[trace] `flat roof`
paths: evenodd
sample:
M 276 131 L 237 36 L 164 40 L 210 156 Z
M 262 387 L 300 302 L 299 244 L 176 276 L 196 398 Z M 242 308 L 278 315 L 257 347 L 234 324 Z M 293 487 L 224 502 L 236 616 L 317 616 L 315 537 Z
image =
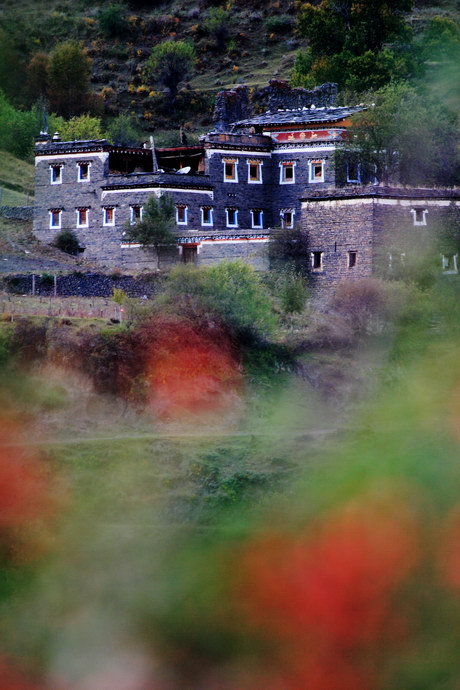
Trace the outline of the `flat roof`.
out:
M 256 125 L 299 124 L 309 124 L 339 121 L 365 110 L 370 106 L 358 105 L 356 106 L 330 107 L 306 107 L 295 109 L 280 109 L 275 112 L 267 112 L 261 115 L 232 123 L 232 127 L 236 128 Z

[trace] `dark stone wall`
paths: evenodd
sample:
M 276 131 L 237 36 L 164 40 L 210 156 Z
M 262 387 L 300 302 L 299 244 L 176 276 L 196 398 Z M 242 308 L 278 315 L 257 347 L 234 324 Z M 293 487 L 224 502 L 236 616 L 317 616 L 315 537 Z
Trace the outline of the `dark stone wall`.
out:
M 131 297 L 153 296 L 160 291 L 164 277 L 152 275 L 147 278 L 135 278 L 131 276 L 114 274 L 113 276 L 95 273 L 73 274 L 57 276 L 57 296 L 111 297 L 115 288 L 123 289 Z M 17 294 L 32 294 L 32 274 L 17 274 L 2 279 L 1 284 L 3 290 Z M 36 295 L 52 296 L 54 292 L 54 280 L 48 276 L 36 275 L 35 279 Z
M 213 119 L 215 131 L 222 132 L 226 131 L 230 123 L 251 117 L 252 109 L 249 99 L 249 92 L 248 87 L 242 85 L 232 89 L 220 91 L 216 97 Z
M 306 107 L 310 108 L 313 104 L 317 107 L 331 107 L 337 105 L 338 89 L 337 84 L 333 83 L 325 83 L 311 90 L 299 87 L 291 87 L 288 81 L 272 79 L 267 87 L 261 90 L 260 104 L 266 103 L 266 109 L 271 112 L 275 112 L 280 109 L 293 109 Z
M 20 207 L 0 206 L 0 216 L 10 219 L 15 220 L 29 221 L 33 220 L 33 214 L 34 210 L 33 207 Z

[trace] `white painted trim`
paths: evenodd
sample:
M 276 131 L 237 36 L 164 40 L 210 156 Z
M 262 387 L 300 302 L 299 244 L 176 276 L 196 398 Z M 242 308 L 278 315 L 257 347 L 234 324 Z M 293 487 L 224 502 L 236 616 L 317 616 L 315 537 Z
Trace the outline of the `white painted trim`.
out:
M 449 255 L 441 254 L 441 260 L 442 270 L 443 274 L 458 274 L 458 254 L 451 254 Z M 453 258 L 453 269 L 447 270 L 449 262 L 449 257 Z
M 77 158 L 81 159 L 85 157 L 90 157 L 97 158 L 102 161 L 108 160 L 109 154 L 106 152 L 99 153 L 95 152 L 83 152 L 79 153 L 71 154 L 65 153 L 61 153 L 43 156 L 35 156 L 35 165 L 37 165 L 42 161 L 60 159 L 58 160 L 69 159 L 73 159 Z
M 309 169 L 309 183 L 313 184 L 320 183 L 325 183 L 325 169 L 326 161 L 322 160 L 318 163 L 314 163 L 311 159 L 308 163 Z M 321 165 L 322 173 L 320 178 L 315 178 L 313 171 L 314 165 Z
M 257 211 L 260 215 L 262 225 L 256 225 L 254 222 L 254 215 L 255 211 L 254 209 L 250 209 L 251 219 L 251 229 L 263 229 L 264 227 L 264 214 L 263 210 Z
M 255 238 L 249 239 L 227 240 L 214 240 L 213 241 L 211 237 L 209 240 L 202 240 L 201 243 L 203 244 L 207 243 L 212 244 L 245 244 L 257 242 L 269 242 L 269 238 Z
M 222 159 L 223 169 L 223 182 L 226 183 L 237 183 L 239 182 L 238 175 L 238 166 L 239 162 L 240 161 L 236 160 L 230 162 L 224 159 Z M 225 169 L 227 164 L 232 165 L 234 165 L 235 176 L 233 178 L 227 179 L 225 173 Z
M 200 210 L 201 214 L 201 226 L 204 227 L 209 227 L 213 226 L 213 222 L 214 218 L 213 217 L 213 213 L 214 209 L 212 208 L 207 209 L 210 213 L 211 222 L 207 223 L 204 222 L 204 210 L 201 206 Z
M 85 208 L 86 212 L 86 222 L 84 223 L 79 223 L 79 219 L 80 209 L 76 209 L 76 213 L 77 217 L 76 226 L 78 228 L 88 228 L 89 226 L 89 218 L 90 210 L 89 208 Z
M 181 207 L 184 211 L 184 215 L 185 219 L 184 221 L 180 221 L 178 220 L 179 214 L 179 206 L 181 205 L 176 205 L 176 224 L 184 226 L 184 225 L 188 225 L 188 206 L 186 205 L 181 206 Z
M 139 204 L 131 204 L 130 207 L 130 224 L 134 226 L 137 221 L 142 221 L 143 217 L 143 206 Z M 140 213 L 139 218 L 135 218 L 134 215 L 134 208 L 138 208 L 140 209 Z
M 52 222 L 53 216 L 52 211 L 49 211 L 49 229 L 55 230 L 60 229 L 61 229 L 62 225 L 62 210 L 61 210 L 57 213 L 59 213 L 59 224 L 57 225 L 53 225 Z
M 91 168 L 92 162 L 90 161 L 85 161 L 83 162 L 77 162 L 76 166 L 77 170 L 77 182 L 80 183 L 87 183 L 91 181 Z M 87 166 L 88 173 L 86 178 L 82 178 L 81 176 L 81 172 L 82 168 L 83 165 Z
M 425 208 L 419 207 L 413 207 L 415 208 L 411 208 L 411 213 L 413 216 L 413 222 L 414 226 L 425 226 L 427 225 L 426 216 L 428 212 L 429 211 Z M 422 219 L 423 220 L 419 221 L 416 220 L 417 216 L 417 212 L 421 212 L 420 211 L 422 212 Z
M 263 164 L 262 162 L 256 163 L 250 161 L 254 159 L 249 160 L 249 159 L 245 162 L 247 163 L 248 175 L 248 184 L 263 184 Z M 250 177 L 250 166 L 253 165 L 257 165 L 259 169 L 259 173 L 260 179 L 256 180 L 251 180 Z
M 295 225 L 295 209 L 282 209 L 284 210 L 280 210 L 280 215 L 282 228 L 285 229 L 293 229 Z M 287 213 L 291 213 L 292 219 L 292 223 L 288 225 L 284 223 L 284 214 Z
M 51 165 L 49 166 L 50 174 L 50 184 L 53 185 L 57 185 L 62 184 L 63 169 L 63 165 Z M 57 180 L 53 180 L 53 171 L 57 169 L 59 169 L 59 177 Z
M 336 147 L 334 142 L 334 145 L 329 145 L 310 147 L 308 146 L 292 148 L 287 147 L 285 148 L 277 148 L 272 151 L 273 155 L 300 153 L 312 152 L 313 153 L 324 151 L 325 152 L 330 151 Z
M 205 151 L 207 152 L 211 152 L 211 155 L 218 154 L 223 154 L 229 157 L 247 155 L 245 156 L 255 157 L 253 156 L 261 157 L 259 156 L 271 157 L 271 152 L 269 152 L 238 150 L 216 149 L 206 148 Z M 211 157 L 210 155 L 207 157 Z
M 289 180 L 283 179 L 283 172 L 288 166 L 284 161 L 280 161 L 278 165 L 279 165 L 280 170 L 279 181 L 280 185 L 296 184 L 296 174 L 295 170 L 297 163 L 296 161 L 289 162 L 289 166 L 292 166 L 293 172 L 293 178 Z
M 135 192 L 141 192 L 152 195 L 153 193 L 158 199 L 163 193 L 170 192 L 181 192 L 189 194 L 191 193 L 208 195 L 212 199 L 214 198 L 213 191 L 188 189 L 179 189 L 174 187 L 150 188 L 138 188 L 132 187 L 128 189 L 103 190 L 101 196 L 102 200 L 108 194 L 113 194 L 122 193 L 130 195 Z
M 239 227 L 238 222 L 238 209 L 233 209 L 225 208 L 226 220 L 226 227 L 231 228 L 237 228 Z M 230 224 L 229 221 L 228 211 L 231 210 L 235 213 L 235 217 L 236 223 L 234 224 Z
M 106 208 L 102 208 L 103 214 L 103 226 L 106 227 L 111 227 L 115 225 L 115 223 L 116 209 L 114 208 L 110 209 L 113 211 L 113 218 L 111 222 L 106 222 L 106 213 L 108 209 Z

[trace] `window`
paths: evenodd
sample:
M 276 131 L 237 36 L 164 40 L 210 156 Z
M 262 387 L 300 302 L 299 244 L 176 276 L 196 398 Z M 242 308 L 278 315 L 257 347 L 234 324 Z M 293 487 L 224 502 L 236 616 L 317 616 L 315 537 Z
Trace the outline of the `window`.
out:
M 291 184 L 295 183 L 295 167 L 296 163 L 291 161 L 285 161 L 280 163 L 280 184 Z
M 356 266 L 357 260 L 357 252 L 355 251 L 349 251 L 348 254 L 348 268 L 350 269 Z
M 259 209 L 253 209 L 250 211 L 251 215 L 251 227 L 254 228 L 263 228 L 263 211 Z
M 177 205 L 176 208 L 176 223 L 180 225 L 187 225 L 188 221 L 188 207 L 185 205 Z
M 61 228 L 61 224 L 62 210 L 60 209 L 50 209 L 49 214 L 50 219 L 50 223 L 49 227 L 52 229 L 59 229 Z
M 248 166 L 248 183 L 257 184 L 257 183 L 261 184 L 263 180 L 262 179 L 262 162 L 255 160 L 250 160 L 247 162 Z
M 115 223 L 115 208 L 113 207 L 104 207 L 103 210 L 103 225 L 106 226 L 113 226 Z
M 134 206 L 130 206 L 130 224 L 132 225 L 141 220 L 142 220 L 143 214 L 143 207 L 140 205 L 132 205 Z
M 421 208 L 414 208 L 410 210 L 413 215 L 413 221 L 415 226 L 424 226 L 428 223 L 426 223 L 426 219 L 427 209 Z
M 361 182 L 361 164 L 354 162 L 347 162 L 346 167 L 347 183 L 358 184 Z
M 322 261 L 323 252 L 319 251 L 315 251 L 311 253 L 311 266 L 313 270 L 322 270 L 323 266 L 323 259 Z
M 441 255 L 442 261 L 442 271 L 447 274 L 449 273 L 453 274 L 458 272 L 458 254 L 445 254 Z
M 77 164 L 78 172 L 78 181 L 80 182 L 89 181 L 90 179 L 90 163 L 82 162 L 84 163 L 79 163 Z
M 280 212 L 281 221 L 281 225 L 283 229 L 292 229 L 294 226 L 294 210 L 290 209 L 285 209 Z
M 60 165 L 52 165 L 54 166 L 50 166 L 50 170 L 51 184 L 61 184 L 62 182 L 62 166 Z
M 186 245 L 188 244 L 182 246 L 182 262 L 187 263 L 196 264 L 198 259 L 198 245 Z
M 234 159 L 227 158 L 223 159 L 224 173 L 224 182 L 238 182 L 238 174 L 237 170 L 238 160 Z
M 212 226 L 213 224 L 213 211 L 212 207 L 202 207 L 201 210 L 201 225 L 204 226 Z
M 77 221 L 77 227 L 88 227 L 89 225 L 89 209 L 87 208 L 82 208 L 84 207 L 76 209 Z
M 322 160 L 312 160 L 310 163 L 310 171 L 309 180 L 311 183 L 315 183 L 324 182 L 324 176 L 325 162 Z
M 226 223 L 227 227 L 238 227 L 238 210 L 233 208 L 226 208 Z

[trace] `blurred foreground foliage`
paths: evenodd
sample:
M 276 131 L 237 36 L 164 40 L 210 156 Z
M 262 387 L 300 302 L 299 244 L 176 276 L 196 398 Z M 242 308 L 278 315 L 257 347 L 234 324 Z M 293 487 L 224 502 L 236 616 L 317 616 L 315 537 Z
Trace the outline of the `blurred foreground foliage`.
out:
M 293 351 L 301 367 L 329 347 L 343 364 L 361 356 L 363 348 L 380 347 L 378 394 L 358 405 L 351 425 L 333 440 L 312 445 L 305 428 L 287 425 L 295 406 L 280 395 L 275 416 L 256 428 L 250 406 L 239 407 L 238 423 L 216 432 L 208 424 L 210 412 L 227 421 L 244 397 L 243 382 L 248 370 L 243 350 L 249 345 L 252 359 L 269 359 L 282 342 L 266 312 L 251 273 L 225 265 L 213 295 L 208 291 L 206 271 L 178 270 L 146 321 L 80 332 L 62 324 L 25 322 L 2 324 L 0 352 L 6 401 L 23 410 L 19 428 L 4 434 L 0 454 L 0 491 L 11 506 L 0 521 L 4 582 L 0 595 L 3 635 L 0 681 L 18 676 L 18 688 L 119 688 L 265 690 L 355 690 L 455 688 L 460 674 L 457 628 L 460 623 L 459 513 L 460 477 L 460 320 L 457 276 L 447 276 L 417 283 L 371 279 L 342 286 L 324 313 L 309 307 L 283 333 L 297 343 Z M 28 446 L 31 401 L 39 394 L 35 368 L 49 361 L 70 370 L 79 366 L 102 394 L 133 395 L 135 380 L 156 422 L 165 417 L 173 424 L 155 437 L 70 439 L 54 444 L 44 441 L 38 460 L 35 444 Z M 327 340 L 325 328 L 333 323 L 343 342 Z M 10 466 L 23 466 L 16 490 Z M 20 460 L 39 464 L 39 477 Z M 301 335 L 295 331 L 302 318 L 309 322 Z M 273 378 L 283 367 L 268 366 Z

